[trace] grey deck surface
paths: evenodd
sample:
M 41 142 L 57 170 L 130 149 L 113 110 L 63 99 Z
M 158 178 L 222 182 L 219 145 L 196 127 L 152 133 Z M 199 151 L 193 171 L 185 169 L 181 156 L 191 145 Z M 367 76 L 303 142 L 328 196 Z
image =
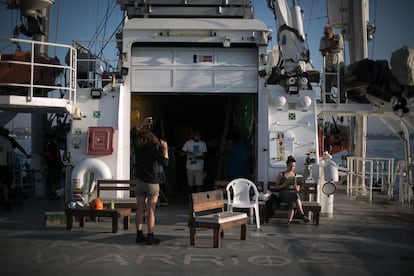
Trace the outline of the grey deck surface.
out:
M 375 194 L 372 205 L 367 199 L 348 199 L 345 192 L 345 187 L 341 185 L 335 195 L 333 218 L 321 217 L 320 226 L 310 225 L 299 221 L 287 228 L 283 225 L 286 221 L 286 213 L 280 212 L 257 231 L 255 223 L 248 226 L 246 242 L 240 240 L 239 227 L 226 231 L 220 249 L 212 248 L 212 230 L 201 230 L 197 232 L 196 247 L 189 246 L 188 215 L 188 203 L 183 200 L 158 207 L 156 211 L 156 237 L 161 238 L 161 244 L 151 246 L 135 244 L 135 219 L 133 214 L 130 230 L 121 229 L 116 233 L 111 233 L 111 220 L 103 217 L 100 222 L 87 221 L 84 228 L 80 228 L 75 222 L 72 231 L 67 231 L 65 226 L 49 227 L 44 226 L 44 211 L 63 211 L 61 202 L 35 198 L 26 201 L 9 211 L 0 210 L 0 259 L 1 275 L 71 275 L 153 275 L 260 275 L 366 275 L 414 275 L 414 205 L 402 205 L 395 201 L 388 202 L 382 194 Z

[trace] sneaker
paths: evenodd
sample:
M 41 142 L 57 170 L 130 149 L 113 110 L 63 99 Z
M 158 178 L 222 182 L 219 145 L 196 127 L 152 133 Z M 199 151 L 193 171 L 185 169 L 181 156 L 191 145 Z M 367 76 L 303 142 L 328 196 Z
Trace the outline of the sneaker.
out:
M 136 239 L 136 243 L 143 243 L 147 241 L 147 240 L 145 236 L 142 232 L 138 233 L 137 234 Z
M 148 235 L 146 240 L 146 244 L 149 245 L 158 244 L 160 243 L 160 239 L 155 238 L 153 235 L 149 234 Z

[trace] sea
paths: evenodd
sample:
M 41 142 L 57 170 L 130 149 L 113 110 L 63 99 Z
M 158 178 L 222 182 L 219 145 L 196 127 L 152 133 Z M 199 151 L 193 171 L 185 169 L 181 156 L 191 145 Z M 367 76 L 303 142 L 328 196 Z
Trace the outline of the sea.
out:
M 382 138 L 374 137 L 367 137 L 366 153 L 366 157 L 369 158 L 385 158 L 383 159 L 393 158 L 396 165 L 399 160 L 405 160 L 405 145 L 402 140 L 397 137 L 380 137 Z M 346 166 L 346 159 L 341 157 L 348 155 L 348 151 L 344 151 L 334 155 L 332 159 L 339 165 Z M 410 139 L 410 151 L 411 155 L 414 154 L 414 139 Z

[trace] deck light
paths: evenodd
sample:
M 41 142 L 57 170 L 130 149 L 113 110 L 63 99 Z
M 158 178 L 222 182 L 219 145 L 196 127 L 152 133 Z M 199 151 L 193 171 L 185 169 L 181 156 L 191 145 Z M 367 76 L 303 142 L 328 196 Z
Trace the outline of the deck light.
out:
M 91 92 L 90 92 L 92 99 L 100 99 L 102 95 L 102 89 L 100 88 L 94 88 L 96 89 L 91 89 Z
M 125 76 L 128 75 L 129 70 L 130 69 L 126 67 L 122 67 L 121 70 L 121 75 Z

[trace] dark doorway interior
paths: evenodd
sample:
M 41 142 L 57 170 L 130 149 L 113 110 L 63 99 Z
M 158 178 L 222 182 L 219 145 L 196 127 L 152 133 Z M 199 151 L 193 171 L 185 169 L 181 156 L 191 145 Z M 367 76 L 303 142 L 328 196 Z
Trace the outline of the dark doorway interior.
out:
M 131 118 L 137 117 L 135 113 L 138 113 L 141 120 L 149 116 L 153 118 L 153 130 L 157 136 L 167 141 L 170 148 L 170 167 L 165 169 L 168 183 L 167 192 L 170 198 L 177 194 L 184 194 L 188 191 L 185 166 L 186 157 L 182 155 L 181 149 L 186 140 L 190 138 L 193 130 L 200 130 L 202 134 L 202 140 L 206 141 L 208 153 L 205 163 L 205 176 L 203 190 L 213 189 L 214 180 L 234 178 L 229 173 L 228 169 L 233 159 L 247 155 L 249 159 L 248 168 L 243 170 L 250 178 L 254 170 L 255 133 L 256 103 L 256 95 L 236 94 L 218 95 L 159 95 L 133 96 L 132 103 Z M 235 142 L 244 147 L 238 147 L 237 154 L 234 151 Z M 134 127 L 140 124 L 139 120 L 131 122 Z

